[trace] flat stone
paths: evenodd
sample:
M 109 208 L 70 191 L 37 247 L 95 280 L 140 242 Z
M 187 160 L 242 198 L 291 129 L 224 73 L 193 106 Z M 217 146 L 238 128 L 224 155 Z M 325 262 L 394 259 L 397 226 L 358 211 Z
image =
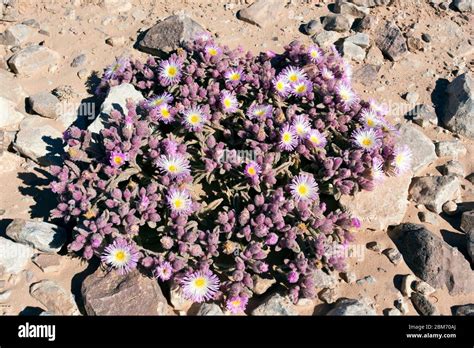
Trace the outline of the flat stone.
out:
M 149 29 L 141 40 L 137 44 L 137 48 L 142 51 L 154 55 L 159 55 L 163 52 L 168 53 L 176 49 L 186 42 L 192 41 L 200 34 L 204 33 L 206 30 L 199 24 L 189 17 L 184 15 L 176 15 L 168 17 L 162 21 L 159 22 Z
M 171 313 L 166 300 L 156 280 L 156 279 L 146 277 L 136 270 L 125 275 L 121 275 L 114 271 L 104 273 L 99 268 L 96 272 L 86 278 L 82 285 L 82 293 L 85 309 L 88 315 L 166 315 Z
M 100 4 L 103 8 L 107 10 L 107 12 L 118 13 L 126 12 L 130 11 L 133 7 L 132 3 L 128 0 L 101 0 Z
M 402 253 L 406 264 L 412 271 L 415 275 L 436 289 L 442 289 L 445 285 L 451 295 L 464 294 L 471 294 L 474 290 L 474 274 L 469 263 L 460 252 L 432 233 L 421 225 L 406 223 L 397 226 L 392 229 L 389 234 L 397 246 L 398 250 Z
M 29 247 L 22 244 L 16 243 L 10 240 L 0 236 L 0 275 L 2 270 L 6 273 L 17 274 L 23 271 L 26 267 L 28 262 L 33 254 L 33 249 Z
M 211 303 L 202 303 L 200 306 L 198 311 L 196 315 L 199 316 L 219 316 L 224 315 L 223 311 L 221 309 L 217 304 Z
M 354 80 L 361 83 L 365 86 L 371 86 L 376 80 L 381 67 L 380 65 L 366 64 L 354 72 L 353 77 Z
M 418 126 L 407 123 L 399 127 L 400 138 L 400 143 L 408 146 L 412 153 L 412 170 L 414 175 L 436 160 L 435 146 L 430 138 L 426 136 Z
M 379 31 L 379 33 L 375 41 L 377 45 L 380 49 L 389 59 L 393 61 L 397 61 L 401 59 L 408 51 L 406 41 L 401 31 L 396 25 L 391 22 L 386 22 L 383 27 Z
M 414 290 L 424 295 L 428 296 L 432 294 L 437 290 L 427 283 L 423 281 L 415 281 L 414 284 Z
M 467 304 L 465 305 L 457 306 L 454 311 L 454 315 L 459 316 L 474 316 L 474 304 Z
M 324 29 L 328 31 L 345 32 L 349 31 L 351 27 L 354 19 L 348 16 L 339 14 L 334 14 L 336 15 L 329 15 L 325 17 L 324 18 L 322 23 L 324 27 Z
M 32 28 L 26 25 L 22 24 L 16 24 L 9 27 L 0 35 L 0 44 L 4 45 L 15 46 L 20 46 L 27 42 L 31 37 L 34 32 Z
M 58 255 L 52 254 L 37 254 L 32 259 L 33 263 L 37 265 L 44 273 L 53 273 L 58 272 L 61 268 L 61 263 L 62 257 Z
M 383 251 L 384 256 L 385 254 L 390 261 L 390 262 L 396 265 L 400 263 L 403 259 L 403 257 L 399 251 L 397 249 L 393 248 L 389 248 Z
M 368 48 L 370 44 L 370 39 L 368 35 L 364 33 L 358 33 L 354 35 L 347 38 L 346 41 L 354 44 L 360 47 L 364 48 Z
M 425 316 L 440 315 L 439 311 L 436 307 L 425 295 L 418 293 L 413 293 L 411 297 L 411 300 L 416 310 L 421 314 Z
M 52 94 L 48 92 L 40 92 L 29 97 L 29 102 L 32 110 L 42 116 L 53 119 L 56 119 L 60 114 L 59 105 L 60 107 L 60 101 L 57 97 Z
M 446 90 L 448 97 L 442 120 L 444 125 L 450 130 L 457 133 L 465 136 L 474 139 L 474 83 L 470 73 L 465 73 L 455 78 L 448 86 Z
M 346 41 L 344 41 L 343 46 L 343 56 L 346 58 L 361 62 L 365 59 L 366 55 L 366 53 L 364 49 L 357 45 L 353 43 Z
M 17 52 L 10 59 L 8 63 L 13 72 L 18 74 L 31 76 L 37 74 L 46 74 L 50 69 L 58 64 L 60 60 L 60 57 L 58 53 L 44 46 L 36 45 L 32 45 Z
M 374 308 L 365 303 L 367 301 L 361 301 L 354 299 L 340 298 L 336 303 L 334 308 L 330 310 L 327 314 L 329 316 L 357 316 L 361 315 L 363 316 L 372 315 L 376 315 Z
M 417 203 L 425 205 L 427 209 L 436 213 L 441 213 L 443 204 L 458 197 L 460 190 L 460 182 L 458 177 L 454 175 L 449 175 L 447 176 L 437 176 L 417 177 L 413 178 L 409 192 L 412 200 Z
M 293 305 L 290 300 L 287 296 L 284 297 L 277 293 L 275 293 L 267 298 L 265 301 L 254 309 L 251 314 L 254 316 L 286 316 L 290 315 L 294 316 L 299 314 L 295 310 Z
M 8 131 L 13 131 L 18 130 L 22 121 L 25 117 L 25 115 L 15 109 L 16 107 L 16 103 L 10 100 L 0 96 L 0 129 Z
M 326 288 L 319 292 L 318 295 L 319 299 L 324 302 L 330 304 L 334 303 L 337 299 L 337 293 L 334 289 L 330 289 Z
M 0 97 L 5 98 L 11 101 L 16 105 L 20 104 L 25 99 L 26 95 L 23 89 L 18 81 L 14 76 L 14 75 L 6 71 L 0 69 L 0 86 L 8 86 L 8 88 L 0 88 Z
M 253 4 L 246 8 L 239 11 L 237 15 L 239 19 L 258 26 L 262 28 L 266 27 L 276 22 L 281 15 L 283 11 L 286 4 L 284 1 L 276 0 L 256 0 Z
M 459 11 L 464 12 L 474 12 L 474 1 L 472 0 L 454 0 L 453 3 L 453 4 Z
M 421 222 L 425 222 L 433 225 L 437 225 L 438 223 L 438 215 L 429 211 L 425 211 L 427 212 L 420 212 L 419 211 L 418 216 Z
M 271 278 L 263 278 L 258 275 L 253 275 L 252 278 L 254 287 L 253 288 L 253 292 L 258 295 L 261 295 L 265 293 L 272 285 L 276 283 L 276 281 L 273 277 Z
M 342 0 L 336 0 L 335 4 L 334 5 L 334 12 L 339 14 L 350 15 L 356 17 L 363 17 L 368 14 L 369 14 L 370 10 L 366 7 L 358 6 L 352 3 Z
M 341 38 L 341 34 L 337 32 L 333 31 L 323 31 L 319 33 L 312 37 L 313 42 L 315 43 L 319 46 L 323 48 L 326 48 L 333 44 L 338 40 Z
M 460 162 L 452 160 L 450 160 L 445 164 L 439 167 L 439 170 L 441 174 L 446 175 L 455 175 L 463 178 L 465 175 L 465 171 L 463 166 Z
M 423 104 L 417 106 L 411 111 L 409 113 L 410 118 L 412 119 L 414 123 L 424 128 L 431 124 L 432 125 L 437 125 L 438 121 L 438 118 L 434 109 L 431 105 Z
M 68 292 L 52 280 L 43 280 L 34 284 L 30 288 L 30 295 L 46 307 L 47 311 L 53 312 L 58 315 L 81 315 L 72 294 Z
M 83 65 L 87 62 L 87 55 L 85 54 L 81 54 L 77 56 L 76 56 L 71 63 L 71 67 L 75 67 L 73 68 L 79 67 Z
M 329 274 L 320 269 L 318 269 L 313 272 L 313 278 L 314 288 L 318 289 L 329 288 L 333 288 L 337 285 L 337 281 L 336 277 L 332 274 Z
M 361 220 L 365 228 L 377 230 L 385 230 L 388 226 L 401 223 L 404 217 L 408 204 L 408 190 L 411 180 L 411 174 L 405 174 L 407 175 L 386 177 L 383 183 L 376 185 L 372 191 L 364 191 L 358 192 L 354 195 L 342 195 L 339 202 L 344 209 L 349 211 Z
M 369 8 L 373 7 L 390 5 L 391 4 L 393 0 L 347 0 L 347 1 L 359 6 L 365 7 L 369 7 Z
M 32 221 L 21 219 L 14 219 L 8 226 L 6 230 L 7 236 L 16 241 L 23 244 L 28 245 L 40 251 L 52 253 L 58 252 L 62 247 L 66 241 L 66 234 L 65 230 L 58 226 L 49 223 L 37 221 Z
M 442 141 L 435 143 L 435 150 L 438 157 L 451 157 L 457 159 L 461 158 L 466 155 L 467 151 L 466 147 L 463 144 L 460 140 L 453 140 L 451 141 Z

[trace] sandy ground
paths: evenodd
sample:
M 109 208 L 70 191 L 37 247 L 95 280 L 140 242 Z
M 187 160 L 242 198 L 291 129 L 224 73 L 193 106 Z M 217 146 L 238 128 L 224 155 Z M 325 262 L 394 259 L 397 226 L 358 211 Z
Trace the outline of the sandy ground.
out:
M 45 45 L 61 54 L 62 62 L 58 70 L 49 75 L 19 79 L 27 95 L 52 89 L 60 85 L 71 85 L 78 94 L 76 101 L 89 97 L 84 82 L 76 75 L 79 69 L 70 67 L 71 59 L 84 52 L 89 57 L 86 66 L 90 71 L 100 71 L 116 57 L 125 54 L 142 58 L 146 56 L 134 49 L 133 45 L 139 32 L 148 28 L 160 19 L 184 10 L 216 36 L 219 42 L 232 46 L 242 45 L 246 49 L 256 52 L 270 49 L 279 52 L 284 45 L 296 39 L 310 44 L 311 39 L 299 31 L 300 25 L 329 13 L 327 6 L 319 7 L 295 0 L 287 9 L 284 16 L 268 28 L 262 29 L 238 20 L 235 13 L 245 5 L 235 5 L 232 10 L 226 10 L 222 1 L 183 0 L 179 1 L 157 1 L 135 0 L 133 10 L 123 14 L 110 13 L 96 5 L 97 1 L 85 1 L 91 5 L 77 7 L 66 1 L 23 1 L 21 11 L 23 19 L 34 18 L 50 36 L 37 34 L 32 41 L 37 43 L 44 40 Z M 410 53 L 396 64 L 385 59 L 377 79 L 370 87 L 355 83 L 355 89 L 362 95 L 402 107 L 406 102 L 402 97 L 406 92 L 415 91 L 420 95 L 418 103 L 430 103 L 435 86 L 443 79 L 452 80 L 457 69 L 472 71 L 473 47 L 467 41 L 473 37 L 474 27 L 468 23 L 473 17 L 463 18 L 459 13 L 452 10 L 439 14 L 427 2 L 399 1 L 397 5 L 387 8 L 378 8 L 370 10 L 379 20 L 390 19 L 399 25 L 403 30 L 413 24 L 415 34 L 430 33 L 433 42 L 425 45 L 425 52 Z M 400 276 L 412 273 L 403 261 L 395 267 L 385 255 L 362 248 L 365 257 L 361 260 L 350 259 L 351 267 L 359 279 L 371 274 L 376 279 L 376 283 L 360 285 L 340 283 L 337 290 L 338 296 L 351 298 L 366 297 L 374 301 L 379 315 L 386 308 L 393 308 L 395 300 L 399 297 Z M 20 170 L 0 175 L 0 211 L 4 210 L 0 223 L 0 235 L 10 219 L 40 216 L 55 204 L 53 198 L 39 194 L 44 181 L 40 171 L 35 170 L 30 163 L 25 163 Z M 26 272 L 8 279 L 8 288 L 14 291 L 8 304 L 0 304 L 0 314 L 17 314 L 27 307 L 42 307 L 28 293 L 28 284 L 46 278 L 51 279 L 77 294 L 81 278 L 87 266 L 78 258 L 64 257 L 61 272 L 46 275 L 31 262 Z M 426 225 L 429 229 L 463 251 L 464 245 L 460 240 L 459 219 L 441 216 L 438 226 Z M 443 315 L 451 314 L 451 306 L 474 302 L 474 296 L 450 296 L 445 288 L 434 293 L 437 307 Z M 395 246 L 385 231 L 367 231 L 359 231 L 356 243 L 362 246 L 371 241 L 378 241 L 384 249 Z M 465 158 L 460 159 L 467 173 L 474 172 L 474 142 L 461 138 L 468 151 Z M 322 313 L 326 307 L 319 299 L 300 307 L 301 314 Z M 455 139 L 451 134 L 433 126 L 423 130 L 433 140 Z M 474 202 L 474 188 L 464 179 L 463 202 Z M 411 203 L 403 221 L 420 223 L 417 215 L 418 209 Z M 104 42 L 108 37 L 124 37 L 126 42 L 122 47 L 111 47 Z M 436 167 L 449 159 L 439 159 L 420 174 L 439 174 Z M 144 20 L 135 20 L 132 15 L 142 11 Z M 403 113 L 392 115 L 394 122 L 401 121 L 403 117 Z M 417 314 L 407 299 L 410 309 L 409 314 Z M 0 32 L 9 25 L 0 23 Z M 362 63 L 353 63 L 355 71 Z

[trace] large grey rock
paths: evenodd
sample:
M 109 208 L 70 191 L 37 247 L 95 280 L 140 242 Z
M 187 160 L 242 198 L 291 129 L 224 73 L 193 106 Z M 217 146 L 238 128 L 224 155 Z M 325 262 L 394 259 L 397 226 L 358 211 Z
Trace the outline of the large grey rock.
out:
M 377 45 L 380 49 L 387 57 L 393 61 L 397 61 L 401 59 L 408 51 L 406 41 L 402 33 L 398 27 L 394 23 L 390 22 L 386 22 L 384 26 L 380 29 L 375 41 Z
M 333 289 L 332 288 L 336 287 L 337 283 L 337 280 L 334 274 L 329 274 L 320 269 L 318 269 L 313 272 L 313 280 L 314 288 L 318 289 L 329 288 Z
M 40 251 L 52 253 L 58 252 L 62 247 L 66 241 L 66 233 L 64 229 L 58 226 L 49 223 L 36 221 L 32 221 L 21 219 L 15 219 L 7 226 L 6 233 L 9 237 L 17 242 L 28 245 Z
M 474 12 L 474 1 L 472 0 L 454 0 L 453 3 L 453 4 L 459 11 L 464 12 Z
M 18 9 L 19 2 L 15 0 L 3 0 L 0 4 L 0 21 L 9 22 L 14 22 L 18 20 L 20 15 Z
M 60 107 L 60 100 L 54 95 L 48 92 L 40 92 L 29 97 L 29 100 L 32 110 L 42 116 L 53 119 L 56 119 L 60 114 L 59 105 Z
M 416 276 L 425 281 L 435 288 L 440 289 L 445 285 L 451 295 L 462 294 L 471 294 L 474 290 L 474 272 L 472 271 L 469 263 L 460 252 L 426 229 L 421 225 L 407 223 L 395 226 L 389 234 L 402 254 L 406 264 L 413 272 Z
M 224 315 L 223 311 L 221 309 L 217 304 L 211 303 L 202 303 L 199 308 L 198 312 L 195 314 L 198 316 L 219 316 Z
M 411 295 L 411 300 L 414 306 L 421 315 L 428 316 L 439 315 L 440 313 L 436 306 L 424 295 L 416 292 Z
M 380 65 L 369 64 L 365 64 L 354 72 L 353 77 L 354 80 L 366 86 L 369 86 L 373 84 L 376 80 L 381 67 Z
M 344 32 L 349 31 L 351 27 L 353 22 L 353 18 L 345 15 L 339 14 L 335 14 L 333 15 L 329 15 L 324 18 L 322 23 L 324 27 L 324 29 L 329 31 Z
M 347 1 L 359 6 L 368 7 L 372 7 L 389 5 L 391 4 L 393 0 L 347 0 Z
M 470 138 L 474 140 L 474 83 L 472 77 L 468 72 L 457 77 L 448 85 L 447 90 L 448 99 L 447 101 L 442 120 L 445 126 L 452 131 Z
M 458 196 L 460 192 L 460 182 L 458 177 L 454 175 L 449 175 L 447 176 L 437 176 L 417 177 L 413 178 L 409 192 L 412 200 L 417 203 L 425 205 L 427 209 L 436 213 L 441 213 L 443 204 L 451 200 L 455 200 Z
M 57 164 L 60 160 L 60 155 L 63 150 L 62 130 L 64 126 L 52 120 L 45 119 L 37 116 L 28 116 L 20 123 L 20 130 L 17 135 L 14 145 L 15 149 L 25 156 L 42 165 L 46 165 Z
M 366 303 L 368 301 L 360 301 L 355 299 L 341 298 L 336 301 L 335 307 L 326 314 L 329 316 L 361 316 L 376 315 L 376 312 L 374 308 Z
M 474 230 L 474 210 L 469 211 L 463 212 L 461 220 L 461 224 L 460 227 L 463 232 L 468 233 Z
M 159 22 L 149 29 L 141 40 L 137 44 L 137 48 L 142 51 L 154 55 L 158 55 L 164 52 L 171 52 L 186 42 L 194 40 L 198 35 L 204 33 L 205 29 L 199 24 L 189 17 L 185 15 L 173 15 Z
M 171 313 L 166 300 L 156 280 L 152 278 L 148 278 L 143 275 L 137 270 L 131 272 L 125 275 L 121 275 L 116 271 L 104 272 L 99 269 L 96 272 L 86 278 L 82 285 L 82 293 L 85 309 L 88 315 L 166 315 Z
M 0 96 L 0 129 L 8 131 L 13 131 L 18 130 L 22 120 L 24 119 L 25 115 L 15 109 L 16 107 L 16 103 L 10 100 Z
M 364 60 L 366 56 L 366 54 L 365 50 L 361 47 L 353 43 L 346 40 L 343 44 L 343 56 L 348 59 L 352 59 L 360 62 Z
M 312 39 L 314 43 L 321 47 L 326 48 L 333 44 L 338 40 L 341 38 L 341 34 L 337 32 L 333 31 L 321 31 L 321 32 L 313 36 Z
M 67 291 L 55 282 L 50 280 L 43 280 L 33 284 L 30 288 L 30 295 L 46 307 L 46 310 L 57 315 L 80 315 L 79 310 L 72 294 Z
M 460 162 L 452 160 L 450 160 L 445 164 L 439 167 L 439 170 L 441 174 L 446 175 L 454 175 L 462 177 L 466 176 L 465 175 L 465 171 L 463 166 Z
M 275 293 L 269 297 L 261 304 L 250 313 L 255 316 L 267 316 L 269 315 L 274 316 L 274 315 L 278 316 L 285 315 L 283 316 L 291 315 L 295 315 L 299 314 L 295 311 L 294 306 L 291 302 L 288 297 L 284 297 L 277 293 Z
M 412 153 L 412 160 L 411 164 L 413 173 L 415 174 L 423 169 L 437 159 L 435 151 L 435 147 L 431 139 L 426 136 L 418 126 L 408 123 L 402 125 L 399 127 L 400 137 L 400 143 L 408 146 Z
M 370 39 L 368 35 L 364 33 L 356 33 L 356 34 L 349 37 L 345 40 L 345 42 L 349 42 L 354 44 L 360 47 L 365 48 L 369 47 L 370 43 Z
M 104 127 L 107 123 L 108 117 L 110 113 L 114 108 L 121 112 L 127 114 L 127 110 L 126 106 L 127 102 L 127 99 L 130 99 L 136 103 L 144 99 L 143 95 L 135 89 L 133 85 L 129 84 L 123 84 L 110 88 L 109 92 L 101 107 L 100 115 L 89 125 L 88 129 L 93 133 L 99 133 Z
M 335 4 L 334 5 L 334 12 L 340 14 L 350 15 L 356 17 L 364 17 L 364 16 L 369 14 L 369 9 L 365 7 L 356 5 L 347 1 L 341 0 L 336 0 Z
M 376 230 L 385 230 L 388 226 L 401 223 L 408 207 L 408 190 L 411 180 L 411 174 L 407 174 L 402 176 L 394 176 L 386 177 L 384 181 L 378 185 L 371 191 L 363 191 L 359 192 L 354 195 L 343 195 L 340 199 L 340 203 L 342 207 L 361 219 L 364 227 Z
M 44 46 L 36 45 L 32 45 L 17 52 L 10 59 L 8 63 L 13 72 L 18 74 L 31 76 L 37 74 L 46 74 L 50 69 L 58 64 L 60 60 L 60 55 L 56 52 Z
M 451 157 L 457 159 L 466 155 L 467 150 L 466 148 L 460 140 L 453 140 L 451 141 L 441 141 L 436 143 L 435 145 L 435 149 L 437 156 L 442 157 Z
M 0 88 L 0 96 L 7 99 L 11 101 L 16 105 L 20 104 L 24 99 L 26 95 L 23 89 L 17 79 L 12 74 L 7 71 L 0 69 L 0 86 L 8 86 L 8 88 Z
M 22 24 L 16 24 L 9 27 L 0 35 L 0 44 L 14 46 L 19 46 L 25 43 L 29 40 L 31 36 L 34 32 L 32 28 L 26 25 Z
M 465 305 L 457 306 L 454 310 L 454 315 L 459 316 L 474 316 L 474 304 L 467 304 Z
M 28 262 L 33 254 L 33 249 L 29 247 L 22 244 L 16 243 L 10 240 L 0 236 L 0 274 L 2 271 L 8 273 L 17 274 L 24 270 Z
M 256 0 L 253 4 L 246 8 L 239 11 L 238 14 L 238 18 L 251 24 L 253 24 L 263 28 L 273 23 L 278 20 L 284 9 L 285 5 L 285 1 L 277 0 Z

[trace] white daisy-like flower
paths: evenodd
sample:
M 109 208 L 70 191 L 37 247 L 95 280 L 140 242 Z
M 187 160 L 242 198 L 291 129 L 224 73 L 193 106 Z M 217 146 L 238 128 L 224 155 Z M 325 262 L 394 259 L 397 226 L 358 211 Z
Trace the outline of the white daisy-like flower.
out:
M 183 189 L 178 189 L 172 188 L 167 196 L 167 202 L 172 212 L 176 213 L 179 215 L 186 215 L 192 212 L 192 201 L 190 195 L 188 191 Z
M 358 100 L 356 95 L 349 84 L 345 82 L 340 82 L 336 88 L 336 91 L 341 101 L 345 106 L 350 107 Z
M 179 82 L 181 75 L 181 63 L 176 59 L 171 58 L 160 63 L 159 76 L 163 81 L 165 85 L 173 85 Z
M 220 282 L 216 275 L 210 272 L 210 271 L 206 273 L 201 271 L 197 271 L 188 276 L 184 277 L 181 283 L 183 291 L 184 296 L 191 301 L 200 303 L 209 300 L 213 298 L 219 289 Z
M 288 95 L 290 89 L 290 85 L 283 76 L 280 75 L 278 78 L 274 79 L 273 84 L 276 91 L 279 95 L 284 97 Z
M 361 116 L 364 126 L 371 128 L 376 128 L 380 126 L 382 122 L 381 121 L 377 114 L 377 113 L 370 109 L 365 109 L 361 112 Z
M 294 177 L 291 183 L 290 187 L 293 198 L 297 201 L 310 201 L 315 200 L 318 196 L 318 186 L 313 176 L 306 174 L 301 174 L 295 177 Z
M 125 274 L 129 272 L 137 266 L 139 255 L 138 251 L 134 245 L 128 242 L 124 239 L 116 239 L 114 242 L 105 248 L 104 252 L 101 256 L 101 260 L 106 263 L 110 266 L 118 270 L 120 274 Z
M 292 123 L 292 126 L 298 137 L 302 138 L 302 139 L 306 137 L 308 133 L 311 129 L 310 122 L 309 124 L 308 118 L 302 115 L 297 115 L 294 119 Z
M 158 116 L 160 120 L 166 123 L 168 123 L 173 120 L 173 115 L 172 115 L 170 106 L 167 104 L 162 104 L 158 106 L 157 111 Z
M 294 129 L 287 124 L 281 131 L 280 146 L 283 150 L 289 151 L 293 150 L 296 146 L 298 142 L 296 133 L 295 133 Z
M 334 79 L 335 77 L 333 72 L 329 69 L 325 67 L 324 66 L 321 70 L 321 75 L 324 80 L 329 81 Z
M 239 105 L 238 102 L 237 98 L 231 93 L 226 90 L 222 93 L 221 98 L 221 104 L 224 111 L 228 113 L 233 113 L 237 111 Z
M 225 78 L 230 82 L 238 82 L 242 80 L 243 76 L 243 72 L 241 68 L 237 69 L 231 69 L 225 73 Z
M 158 167 L 160 168 L 162 172 L 169 175 L 173 177 L 177 177 L 189 174 L 190 170 L 190 165 L 188 160 L 184 156 L 179 154 L 178 154 L 168 156 L 162 155 L 157 162 Z
M 400 175 L 410 170 L 411 168 L 412 157 L 412 153 L 409 147 L 405 145 L 401 146 L 399 146 L 395 148 L 394 154 L 394 158 L 391 164 L 393 166 L 394 172 L 398 175 Z
M 311 82 L 308 80 L 304 80 L 291 84 L 291 92 L 293 95 L 301 97 L 306 95 L 311 91 L 313 86 Z
M 296 83 L 306 79 L 306 75 L 302 69 L 293 67 L 287 67 L 282 71 L 282 75 L 287 82 L 292 83 Z
M 324 134 L 323 134 L 317 130 L 310 130 L 307 136 L 307 138 L 311 144 L 315 147 L 318 147 L 323 148 L 326 146 L 327 142 L 327 140 Z
M 322 50 L 318 47 L 314 45 L 313 45 L 309 47 L 308 54 L 310 59 L 313 63 L 317 63 L 321 62 L 323 58 L 323 54 Z
M 358 129 L 353 133 L 352 137 L 356 145 L 360 148 L 367 150 L 372 150 L 380 144 L 380 136 L 378 132 L 372 128 L 366 129 Z
M 205 52 L 211 56 L 216 56 L 220 54 L 221 50 L 219 46 L 212 44 L 210 44 L 205 47 Z
M 189 109 L 185 111 L 184 115 L 183 122 L 187 129 L 194 131 L 202 129 L 203 126 L 207 120 L 206 116 L 203 112 L 201 107 L 199 105 L 198 107 L 194 107 Z
M 384 161 L 378 158 L 374 158 L 372 162 L 372 176 L 375 181 L 381 181 L 383 180 L 385 176 L 384 169 Z

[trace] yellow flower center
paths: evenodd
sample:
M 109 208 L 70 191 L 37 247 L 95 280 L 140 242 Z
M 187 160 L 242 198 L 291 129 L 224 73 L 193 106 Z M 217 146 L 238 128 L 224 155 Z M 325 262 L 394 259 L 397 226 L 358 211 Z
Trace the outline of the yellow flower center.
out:
M 276 87 L 278 91 L 283 91 L 285 87 L 285 85 L 283 81 L 279 81 L 278 83 L 277 81 Z
M 374 127 L 375 125 L 375 121 L 372 119 L 367 119 L 367 125 L 370 127 Z
M 169 66 L 167 69 L 167 74 L 171 77 L 175 77 L 178 71 L 176 67 L 172 66 Z
M 115 164 L 119 165 L 123 163 L 123 159 L 119 156 L 114 156 L 113 161 Z
M 304 93 L 306 90 L 307 89 L 305 84 L 301 84 L 296 87 L 296 92 L 299 93 Z
M 341 99 L 345 101 L 348 101 L 350 98 L 350 93 L 347 91 L 342 91 L 340 94 Z
M 305 130 L 303 126 L 299 124 L 299 125 L 296 126 L 296 131 L 298 135 L 303 135 L 305 132 Z
M 209 48 L 208 51 L 208 55 L 209 53 L 212 57 L 213 56 L 217 55 L 218 51 L 217 53 L 217 49 L 213 48 Z
M 191 114 L 189 118 L 190 123 L 194 125 L 194 124 L 198 124 L 201 120 L 201 118 L 199 114 Z
M 174 198 L 173 204 L 176 209 L 181 209 L 184 205 L 184 201 L 181 199 L 180 198 L 176 198 L 175 200 Z
M 298 76 L 296 74 L 292 74 L 288 76 L 288 80 L 291 82 L 297 82 L 298 80 Z
M 310 137 L 310 141 L 316 144 L 319 144 L 320 142 L 319 138 L 317 136 L 313 135 Z
M 367 147 L 370 147 L 372 144 L 372 140 L 369 138 L 365 138 L 362 140 L 362 144 Z
M 238 299 L 231 302 L 231 304 L 235 307 L 239 307 L 241 305 L 241 301 Z
M 200 278 L 195 279 L 194 283 L 195 287 L 200 288 L 201 288 L 205 287 L 206 283 L 206 280 L 202 277 L 198 277 Z
M 126 253 L 124 251 L 120 250 L 115 253 L 115 259 L 120 262 L 123 262 L 126 258 Z
M 395 163 L 398 165 L 402 164 L 404 160 L 404 156 L 400 154 L 398 155 L 397 155 L 395 159 Z
M 249 175 L 253 175 L 252 176 L 256 174 L 256 170 L 255 167 L 251 166 L 252 167 L 249 167 L 247 171 Z
M 174 173 L 178 171 L 178 169 L 176 165 L 172 164 L 171 163 L 168 167 L 168 171 L 172 173 Z
M 91 219 L 96 216 L 95 212 L 91 209 L 90 209 L 84 214 L 82 215 L 87 219 Z
M 288 143 L 290 142 L 292 138 L 291 136 L 292 135 L 288 133 L 284 133 L 282 140 L 283 138 L 283 142 Z
M 232 101 L 228 98 L 227 97 L 224 101 L 224 105 L 226 108 L 230 108 L 232 105 Z
M 167 108 L 163 108 L 161 111 L 161 114 L 163 118 L 168 118 L 170 117 L 170 113 L 168 109 Z
M 241 76 L 239 73 L 235 72 L 230 75 L 230 80 L 235 81 L 236 81 L 240 80 Z
M 319 52 L 317 50 L 313 50 L 311 51 L 311 55 L 314 59 L 315 58 L 319 57 Z
M 298 186 L 297 191 L 299 195 L 303 196 L 307 195 L 309 190 L 307 186 L 303 184 L 302 184 Z

